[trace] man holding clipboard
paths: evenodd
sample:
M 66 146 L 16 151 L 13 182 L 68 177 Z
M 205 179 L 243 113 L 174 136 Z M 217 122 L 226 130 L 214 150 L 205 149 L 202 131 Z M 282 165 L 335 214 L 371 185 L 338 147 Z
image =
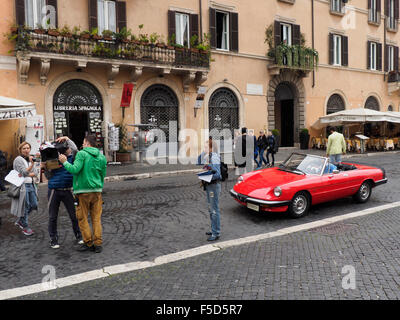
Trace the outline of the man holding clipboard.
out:
M 219 156 L 215 147 L 213 149 L 213 142 L 210 136 L 206 148 L 207 149 L 198 156 L 198 164 L 203 166 L 204 171 L 197 175 L 202 182 L 204 189 L 207 193 L 207 200 L 211 223 L 211 232 L 205 232 L 210 237 L 206 240 L 211 241 L 219 240 L 220 235 L 220 220 L 219 197 L 221 190 L 221 171 L 220 167 L 221 161 Z

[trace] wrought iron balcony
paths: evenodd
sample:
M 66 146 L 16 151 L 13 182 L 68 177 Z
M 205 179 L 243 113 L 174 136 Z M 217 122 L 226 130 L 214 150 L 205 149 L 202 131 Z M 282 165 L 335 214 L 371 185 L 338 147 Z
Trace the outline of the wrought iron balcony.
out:
M 392 71 L 388 73 L 387 82 L 388 80 L 388 91 L 391 95 L 391 93 L 400 92 L 400 72 L 398 71 Z
M 101 62 L 109 65 L 126 66 L 155 69 L 159 69 L 163 72 L 177 71 L 185 73 L 208 72 L 209 68 L 210 53 L 205 51 L 200 51 L 196 49 L 179 48 L 158 44 L 145 43 L 137 41 L 121 40 L 110 38 L 83 36 L 75 36 L 71 34 L 65 35 L 59 35 L 44 30 L 40 31 L 29 30 L 20 28 L 15 32 L 15 50 L 19 58 L 25 57 L 32 58 L 75 61 L 80 66 L 86 67 L 87 62 L 97 63 Z M 198 77 L 204 80 L 204 73 Z M 189 77 L 193 79 L 193 74 Z

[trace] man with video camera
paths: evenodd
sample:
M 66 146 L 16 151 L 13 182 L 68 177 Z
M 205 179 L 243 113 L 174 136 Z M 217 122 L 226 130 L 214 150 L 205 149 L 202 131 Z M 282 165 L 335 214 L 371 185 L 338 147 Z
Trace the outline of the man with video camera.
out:
M 71 220 L 73 230 L 77 244 L 83 244 L 82 237 L 79 227 L 75 209 L 73 193 L 72 194 L 73 178 L 72 174 L 67 171 L 62 164 L 59 164 L 57 168 L 50 170 L 46 170 L 45 174 L 48 179 L 48 198 L 49 220 L 48 229 L 50 237 L 50 244 L 51 248 L 55 249 L 59 248 L 57 226 L 57 222 L 60 204 L 63 202 Z M 64 136 L 56 139 L 54 143 L 49 148 L 55 148 L 58 152 L 58 154 L 62 154 L 66 156 L 68 162 L 72 164 L 75 156 L 78 151 L 77 147 L 73 141 L 66 136 Z

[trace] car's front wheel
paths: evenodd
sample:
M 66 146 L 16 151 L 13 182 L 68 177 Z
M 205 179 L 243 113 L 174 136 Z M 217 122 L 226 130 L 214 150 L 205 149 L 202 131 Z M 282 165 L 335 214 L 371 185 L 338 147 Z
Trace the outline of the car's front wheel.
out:
M 364 203 L 368 201 L 371 195 L 372 191 L 371 183 L 367 181 L 366 181 L 362 183 L 359 189 L 355 195 L 353 197 L 354 200 L 359 203 Z
M 310 201 L 309 197 L 307 193 L 303 191 L 296 193 L 289 205 L 288 211 L 289 211 L 290 216 L 294 218 L 298 218 L 302 217 L 307 214 L 310 206 Z

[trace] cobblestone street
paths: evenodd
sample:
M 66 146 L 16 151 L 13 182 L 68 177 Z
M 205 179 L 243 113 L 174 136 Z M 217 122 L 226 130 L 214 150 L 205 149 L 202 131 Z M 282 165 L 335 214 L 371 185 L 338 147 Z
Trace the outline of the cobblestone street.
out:
M 90 299 L 340 299 L 352 298 L 371 299 L 400 299 L 398 263 L 400 252 L 398 242 L 400 221 L 397 208 L 359 218 L 339 222 L 331 228 L 303 231 L 235 247 L 228 248 L 152 268 L 130 272 L 53 291 L 27 296 L 21 299 L 79 299 L 82 291 L 89 293 Z M 3 221 L 0 231 L 0 289 L 3 290 L 40 283 L 44 276 L 42 268 L 48 265 L 55 266 L 57 279 L 118 264 L 141 261 L 151 261 L 160 256 L 208 245 L 204 232 L 210 227 L 205 197 L 194 173 L 176 176 L 128 181 L 109 182 L 105 185 L 103 218 L 104 249 L 101 254 L 75 252 L 71 225 L 64 208 L 59 218 L 60 250 L 50 249 L 47 230 L 46 185 L 40 187 L 40 211 L 31 215 L 30 223 L 35 232 L 34 236 L 27 239 L 13 223 L 14 219 L 9 213 L 9 200 L 2 196 L 0 215 Z M 363 205 L 355 204 L 350 198 L 312 207 L 309 215 L 301 219 L 294 220 L 283 214 L 260 214 L 239 206 L 228 194 L 236 179 L 232 171 L 229 181 L 223 183 L 221 206 L 222 241 L 231 240 L 261 234 L 349 213 L 398 201 L 400 190 L 398 181 L 397 154 L 383 154 L 379 156 L 353 158 L 351 160 L 381 165 L 386 169 L 389 182 L 373 190 L 371 200 Z M 357 290 L 343 290 L 341 284 L 343 276 L 341 272 L 344 265 L 353 265 L 356 271 Z

